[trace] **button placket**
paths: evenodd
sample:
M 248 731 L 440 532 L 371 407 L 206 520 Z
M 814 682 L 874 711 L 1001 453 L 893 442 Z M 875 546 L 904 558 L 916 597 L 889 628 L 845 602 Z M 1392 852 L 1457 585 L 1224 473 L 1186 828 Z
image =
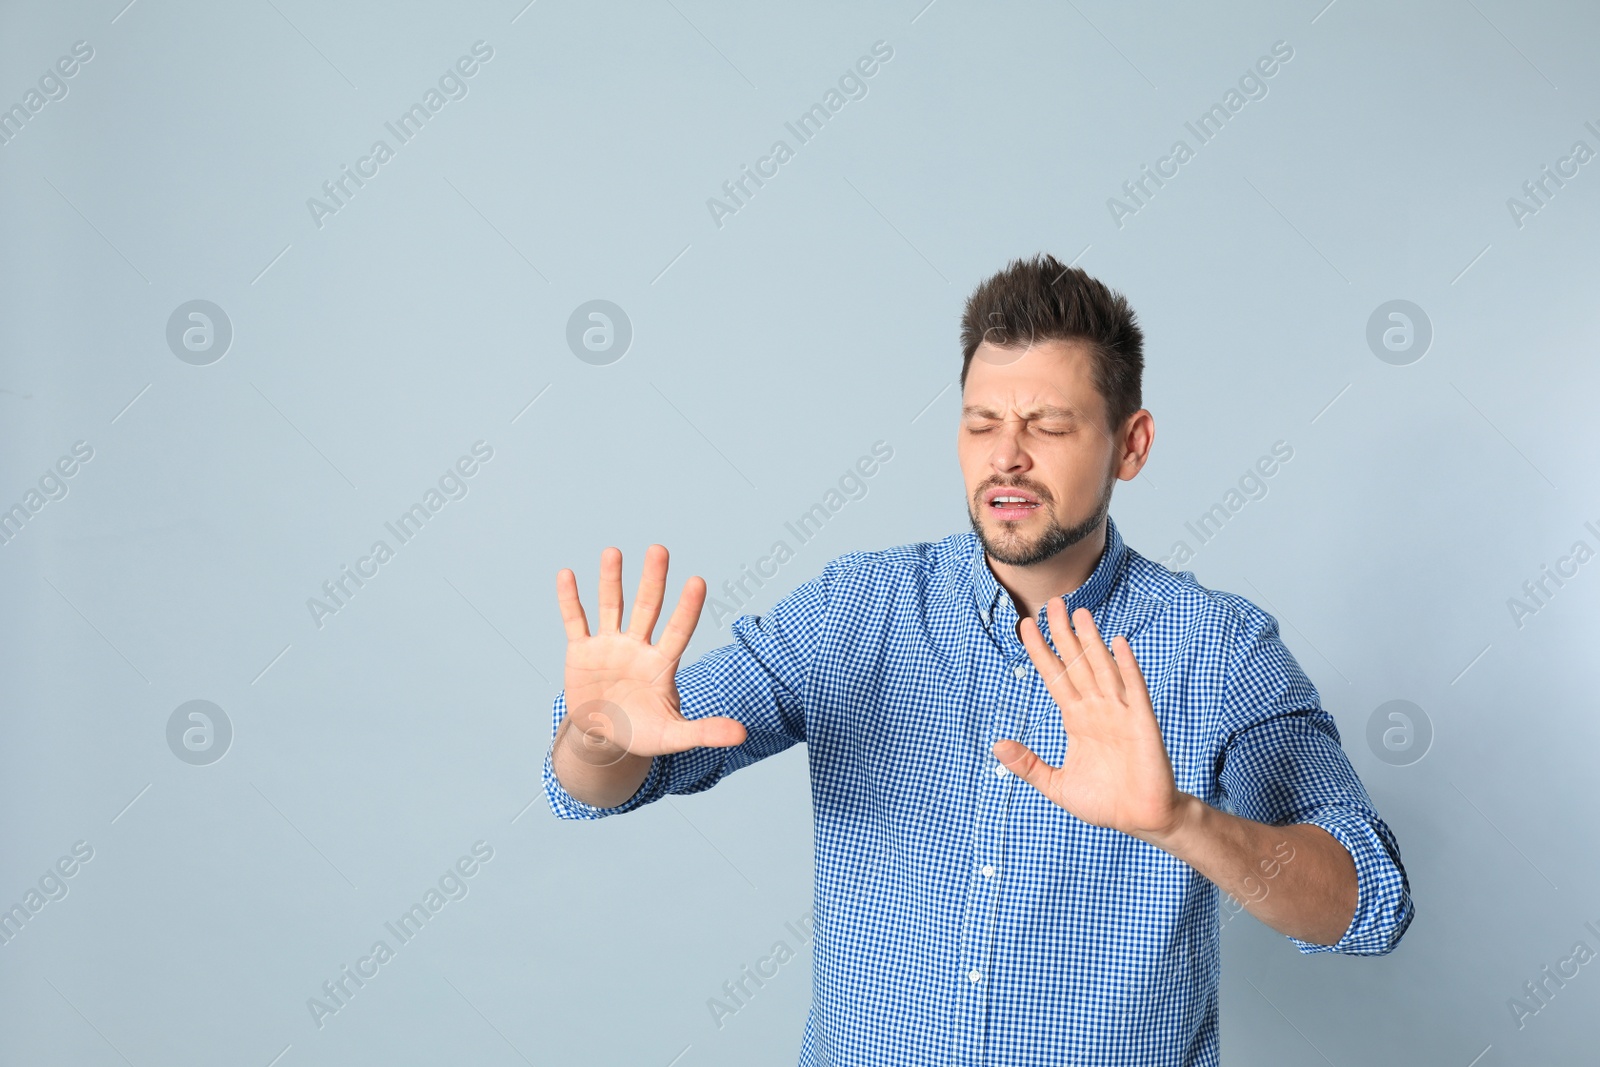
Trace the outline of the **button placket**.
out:
M 1009 808 L 1015 776 L 992 754 L 993 743 L 1003 736 L 1021 741 L 1028 715 L 1031 663 L 1015 635 L 1016 614 L 997 601 L 979 612 L 999 646 L 1000 672 L 993 688 L 986 757 L 993 775 L 979 773 L 973 839 L 974 854 L 960 941 L 961 979 L 967 993 L 959 998 L 955 1043 L 958 1062 L 981 1062 L 983 1055 L 983 1031 L 989 1003 L 989 975 L 998 911 Z
M 980 1062 L 983 1054 L 983 1028 L 988 1009 L 989 991 L 988 976 L 1000 886 L 999 867 L 994 860 L 1002 857 L 1012 774 L 991 754 L 994 741 L 1013 735 L 1019 676 L 1002 661 L 1000 674 L 992 691 L 991 714 L 987 735 L 990 749 L 985 755 L 995 774 L 980 774 L 973 840 L 974 853 L 960 946 L 961 982 L 966 992 L 959 998 L 957 1036 L 958 1062 Z M 1016 650 L 1005 649 L 1006 660 Z
M 972 1062 L 980 1062 L 983 1054 L 983 1025 L 990 997 L 988 977 L 992 961 L 1002 880 L 1000 876 L 1006 843 L 1009 811 L 1015 776 L 991 754 L 993 742 L 1004 736 L 1020 741 L 1027 721 L 1030 662 L 1024 659 L 1003 664 L 996 688 L 989 738 L 993 776 L 981 775 L 972 889 L 968 896 L 968 920 L 962 946 L 967 991 L 972 995 L 963 1001 L 962 1041 Z M 1013 643 L 1007 650 L 1008 661 L 1022 650 Z

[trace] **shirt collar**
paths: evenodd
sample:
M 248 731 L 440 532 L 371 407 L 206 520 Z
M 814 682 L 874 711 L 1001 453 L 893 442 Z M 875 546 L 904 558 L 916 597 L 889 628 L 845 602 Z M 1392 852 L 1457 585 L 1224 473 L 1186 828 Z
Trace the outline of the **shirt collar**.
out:
M 1106 543 L 1099 561 L 1089 577 L 1082 585 L 1064 598 L 1068 614 L 1080 607 L 1096 611 L 1108 596 L 1126 553 L 1125 544 L 1115 523 L 1108 514 L 1106 524 Z M 988 565 L 981 541 L 973 534 L 976 547 L 972 562 L 972 581 L 976 603 L 980 615 L 986 624 L 992 624 L 998 607 L 1002 602 L 1011 607 L 1009 596 L 998 582 Z

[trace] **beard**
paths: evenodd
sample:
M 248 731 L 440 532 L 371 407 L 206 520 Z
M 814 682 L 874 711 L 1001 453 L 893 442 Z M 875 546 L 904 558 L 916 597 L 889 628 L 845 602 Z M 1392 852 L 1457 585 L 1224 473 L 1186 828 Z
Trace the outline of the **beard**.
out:
M 1096 506 L 1087 518 L 1069 527 L 1061 525 L 1056 516 L 1053 497 L 1044 487 L 1022 482 L 988 482 L 978 488 L 969 504 L 969 521 L 988 557 L 1001 563 L 1013 566 L 1028 566 L 1045 561 L 1088 537 L 1103 523 L 1108 513 L 1115 477 L 1110 475 L 1106 481 Z M 1047 509 L 1048 523 L 1042 531 L 1030 538 L 1011 528 L 993 538 L 987 533 L 977 513 L 985 506 L 979 502 L 984 491 L 995 486 L 1026 489 L 1039 497 L 1041 509 Z

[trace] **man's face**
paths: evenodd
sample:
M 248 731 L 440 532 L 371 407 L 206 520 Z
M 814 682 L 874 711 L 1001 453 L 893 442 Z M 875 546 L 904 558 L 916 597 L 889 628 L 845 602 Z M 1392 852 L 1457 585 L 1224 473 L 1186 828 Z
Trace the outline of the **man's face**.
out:
M 1046 560 L 1095 532 L 1107 513 L 1120 455 L 1107 426 L 1105 404 L 1094 384 L 1090 351 L 1083 341 L 1048 340 L 1023 348 L 1000 349 L 983 342 L 971 361 L 963 393 L 963 411 L 957 446 L 972 525 L 990 558 L 1009 565 L 1025 566 Z

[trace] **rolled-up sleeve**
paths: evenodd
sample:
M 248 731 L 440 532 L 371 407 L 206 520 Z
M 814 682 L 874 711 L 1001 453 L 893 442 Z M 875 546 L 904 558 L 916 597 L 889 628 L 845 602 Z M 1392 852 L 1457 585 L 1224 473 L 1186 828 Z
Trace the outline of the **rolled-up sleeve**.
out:
M 1349 927 L 1334 945 L 1319 945 L 1289 936 L 1301 953 L 1334 952 L 1355 955 L 1381 955 L 1393 951 L 1413 919 L 1413 905 L 1396 838 L 1376 810 L 1341 745 L 1336 722 L 1322 707 L 1316 690 L 1282 642 L 1275 618 L 1246 601 L 1239 641 L 1225 688 L 1225 703 L 1232 728 L 1223 752 L 1219 780 L 1229 810 L 1240 816 L 1271 825 L 1310 824 L 1322 827 L 1345 847 L 1353 859 L 1357 875 L 1358 901 Z
M 568 794 L 553 771 L 553 742 L 565 712 L 564 690 L 553 700 L 551 747 L 547 747 L 542 775 L 545 793 L 553 814 L 563 819 L 590 819 L 624 813 L 669 794 L 689 794 L 711 788 L 726 775 L 806 739 L 805 717 L 807 680 L 826 627 L 830 583 L 865 555 L 853 552 L 830 562 L 821 575 L 790 592 L 763 615 L 741 615 L 732 622 L 732 641 L 678 671 L 676 679 L 682 713 L 688 720 L 720 715 L 736 719 L 746 727 L 747 737 L 743 743 L 725 748 L 701 747 L 654 758 L 647 776 L 633 796 L 618 806 L 603 808 L 587 804 Z

